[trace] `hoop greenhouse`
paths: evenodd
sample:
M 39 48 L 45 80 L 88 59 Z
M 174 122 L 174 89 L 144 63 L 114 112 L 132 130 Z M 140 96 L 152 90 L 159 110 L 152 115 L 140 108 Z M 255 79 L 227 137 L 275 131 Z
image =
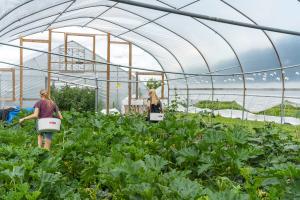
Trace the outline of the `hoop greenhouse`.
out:
M 1 104 L 0 145 L 0 199 L 195 199 L 199 200 L 236 199 L 300 199 L 300 53 L 300 2 L 296 0 L 255 0 L 249 1 L 227 0 L 54 0 L 0 0 L 0 100 Z M 34 119 L 45 118 L 45 122 L 62 121 L 54 127 L 46 123 L 47 130 L 61 130 L 57 132 L 37 132 Z

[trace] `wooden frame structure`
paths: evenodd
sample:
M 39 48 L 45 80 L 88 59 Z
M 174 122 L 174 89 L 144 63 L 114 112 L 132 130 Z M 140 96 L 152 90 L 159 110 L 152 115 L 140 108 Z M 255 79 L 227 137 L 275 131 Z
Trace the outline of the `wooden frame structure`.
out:
M 106 34 L 101 34 L 91 33 L 93 34 L 87 33 L 81 33 L 67 32 L 52 30 L 52 33 L 57 34 L 63 34 L 64 36 L 64 61 L 53 61 L 50 63 L 59 64 L 63 64 L 65 65 L 65 69 L 63 70 L 55 70 L 57 71 L 67 73 L 74 73 L 93 72 L 102 72 L 104 71 L 99 71 L 95 69 L 96 63 L 95 64 L 96 56 L 96 37 L 99 36 L 106 36 Z M 82 61 L 76 62 L 68 61 L 67 57 L 68 41 L 69 36 L 87 37 L 92 38 L 92 51 L 94 63 L 93 61 Z M 92 70 L 83 70 L 85 71 L 79 70 L 68 70 L 67 67 L 68 64 L 93 64 L 94 66 Z
M 51 56 L 52 44 L 52 35 L 55 33 L 59 33 L 64 34 L 64 62 L 65 68 L 64 72 L 78 73 L 83 71 L 71 71 L 67 69 L 67 65 L 73 63 L 68 61 L 67 57 L 68 41 L 68 37 L 70 36 L 91 37 L 93 41 L 92 47 L 93 57 L 93 61 L 86 62 L 94 65 L 92 72 L 97 72 L 96 67 L 96 36 L 107 36 L 107 63 L 106 72 L 107 76 L 106 101 L 106 112 L 109 113 L 110 103 L 110 75 L 111 69 L 110 71 L 111 55 L 111 44 L 122 45 L 128 45 L 129 52 L 128 55 L 128 62 L 129 66 L 128 75 L 128 104 L 130 108 L 132 100 L 132 68 L 132 43 L 125 41 L 111 41 L 111 33 L 103 34 L 76 33 L 70 32 L 66 32 L 56 31 L 49 29 L 48 32 L 48 39 L 46 40 L 20 37 L 20 47 L 21 45 L 20 52 L 20 97 L 19 99 L 20 103 L 20 107 L 22 108 L 24 100 L 29 101 L 34 101 L 38 98 L 24 98 L 23 90 L 24 86 L 24 58 L 23 47 L 24 43 L 35 43 L 48 44 L 48 73 L 47 84 L 47 88 L 50 96 L 51 80 L 51 76 L 52 66 L 51 68 L 52 63 L 62 63 L 60 62 L 52 62 Z M 104 70 L 100 72 L 105 72 Z M 165 77 L 162 75 L 163 79 Z
M 20 37 L 20 46 L 23 47 L 23 45 L 25 42 L 29 43 L 33 43 L 48 44 L 48 70 L 47 68 L 48 73 L 47 74 L 48 78 L 47 85 L 47 90 L 49 94 L 49 96 L 51 96 L 51 92 L 50 88 L 51 86 L 51 58 L 52 40 L 52 31 L 50 28 L 48 31 L 48 40 L 38 39 L 31 39 Z M 24 69 L 23 50 L 23 48 L 20 48 L 20 96 L 19 100 L 21 109 L 23 106 L 23 101 L 25 100 L 30 101 L 34 101 L 37 99 L 33 98 L 33 99 L 23 97 L 23 90 L 24 86 L 23 84 L 23 80 L 24 74 L 23 76 Z
M 20 46 L 23 47 L 24 43 L 33 43 L 48 44 L 48 65 L 47 69 L 48 73 L 47 84 L 47 89 L 49 93 L 50 96 L 51 94 L 51 67 L 52 63 L 54 63 L 51 58 L 52 44 L 52 34 L 55 33 L 64 33 L 64 37 L 65 57 L 64 56 L 65 62 L 65 69 L 67 69 L 67 64 L 69 64 L 67 60 L 67 45 L 68 36 L 73 36 L 92 37 L 93 39 L 93 60 L 95 61 L 96 57 L 96 35 L 101 35 L 99 34 L 75 33 L 54 31 L 50 29 L 48 31 L 48 38 L 47 40 L 41 39 L 28 38 L 20 37 Z M 29 101 L 35 101 L 39 99 L 37 98 L 24 98 L 24 92 L 23 94 L 24 84 L 24 55 L 23 48 L 20 48 L 20 96 L 19 100 L 21 109 L 23 106 L 23 102 L 24 100 Z M 95 67 L 95 62 L 89 62 L 91 63 L 89 64 L 94 64 Z M 105 34 L 101 34 L 102 36 Z M 14 79 L 15 81 L 15 76 Z
M 128 104 L 129 108 L 130 108 L 132 100 L 132 82 L 131 84 L 132 78 L 132 43 L 125 41 L 113 41 L 112 42 L 110 33 L 108 33 L 107 36 L 107 77 L 107 94 L 106 107 L 106 111 L 107 115 L 109 113 L 110 101 L 109 91 L 110 87 L 110 64 L 109 64 L 111 60 L 111 46 L 112 44 L 123 45 L 128 45 L 129 52 L 128 59 L 129 66 L 128 75 Z
M 68 71 L 67 66 L 69 64 L 73 64 L 72 62 L 68 62 L 67 56 L 68 42 L 68 37 L 70 36 L 87 37 L 91 37 L 93 42 L 92 47 L 93 51 L 93 58 L 91 58 L 95 61 L 96 60 L 96 36 L 95 34 L 79 33 L 75 33 L 67 32 L 65 33 L 64 34 L 64 52 L 65 58 L 64 56 L 65 71 Z M 95 62 L 90 63 L 91 64 L 93 64 L 93 71 L 95 71 Z
M 162 99 L 166 98 L 164 96 L 164 88 L 165 84 L 164 81 L 165 83 L 164 77 L 164 73 L 150 72 L 135 72 L 136 76 L 136 99 L 138 99 L 139 92 L 138 94 L 139 88 L 139 76 L 143 75 L 144 76 L 161 76 L 161 99 Z
M 11 72 L 12 76 L 11 75 L 12 79 L 12 98 L 6 98 L 0 97 L 0 101 L 7 102 L 12 102 L 16 101 L 16 88 L 15 73 L 15 68 L 0 68 L 0 72 Z

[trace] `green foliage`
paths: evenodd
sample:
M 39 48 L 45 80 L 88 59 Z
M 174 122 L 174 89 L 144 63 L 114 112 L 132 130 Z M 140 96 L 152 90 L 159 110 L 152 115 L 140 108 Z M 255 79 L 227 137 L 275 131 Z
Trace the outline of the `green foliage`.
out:
M 61 110 L 65 111 L 69 111 L 73 109 L 77 111 L 94 111 L 95 109 L 95 92 L 93 89 L 85 88 L 75 88 L 77 87 L 72 88 L 68 86 L 59 89 L 52 87 L 51 92 L 52 99 L 54 100 L 60 109 Z
M 146 85 L 148 89 L 156 89 L 160 87 L 161 85 L 161 81 L 153 79 L 150 79 L 148 80 Z
M 212 101 L 207 100 L 203 101 L 200 101 L 194 105 L 197 107 L 202 108 L 214 109 L 215 110 L 226 109 L 243 110 L 243 107 L 234 101 L 228 101 L 224 102 L 220 101 Z
M 170 105 L 165 108 L 165 111 L 167 114 L 168 115 L 174 116 L 177 111 L 179 104 L 179 98 L 177 94 L 175 94 L 175 96 L 173 100 L 171 100 Z
M 200 116 L 182 115 L 170 117 L 159 123 L 147 123 L 140 115 L 116 116 L 97 115 L 91 112 L 73 112 L 63 112 L 62 131 L 54 135 L 53 147 L 51 152 L 36 148 L 36 135 L 31 129 L 31 124 L 25 123 L 23 127 L 0 128 L 0 199 L 152 199 L 180 199 L 219 200 L 259 199 L 269 200 L 278 199 L 300 199 L 300 143 L 293 140 L 289 134 L 271 124 L 251 129 L 240 125 L 210 124 L 203 123 Z
M 284 115 L 289 117 L 293 117 L 300 118 L 300 107 L 296 107 L 292 105 L 288 104 L 284 105 Z M 261 114 L 275 116 L 281 116 L 281 105 L 277 105 L 279 106 L 275 106 L 264 111 L 259 112 L 258 114 Z

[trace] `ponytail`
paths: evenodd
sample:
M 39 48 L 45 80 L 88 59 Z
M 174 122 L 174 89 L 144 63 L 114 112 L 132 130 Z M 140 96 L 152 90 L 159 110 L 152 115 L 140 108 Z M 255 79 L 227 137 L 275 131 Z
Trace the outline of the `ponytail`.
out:
M 48 100 L 52 101 L 53 103 L 53 101 L 47 92 L 46 94 L 45 92 L 45 98 Z
M 48 101 L 49 99 L 49 103 L 50 101 L 53 105 L 54 103 L 54 102 L 49 95 L 48 91 L 44 89 L 40 91 L 40 95 L 47 99 Z
M 150 95 L 150 103 L 156 105 L 159 103 L 159 99 L 156 93 L 155 89 L 150 89 L 149 93 Z

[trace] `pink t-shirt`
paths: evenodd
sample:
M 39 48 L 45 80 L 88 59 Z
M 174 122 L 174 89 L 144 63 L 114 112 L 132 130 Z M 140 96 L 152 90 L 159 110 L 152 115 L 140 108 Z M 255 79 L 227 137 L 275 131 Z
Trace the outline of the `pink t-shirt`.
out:
M 54 113 L 57 113 L 59 110 L 56 104 L 48 100 L 39 100 L 39 101 L 35 103 L 34 108 L 39 108 L 39 114 L 38 118 L 52 118 L 54 117 Z

